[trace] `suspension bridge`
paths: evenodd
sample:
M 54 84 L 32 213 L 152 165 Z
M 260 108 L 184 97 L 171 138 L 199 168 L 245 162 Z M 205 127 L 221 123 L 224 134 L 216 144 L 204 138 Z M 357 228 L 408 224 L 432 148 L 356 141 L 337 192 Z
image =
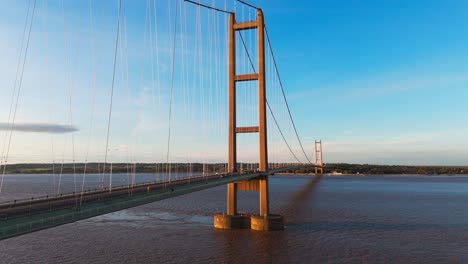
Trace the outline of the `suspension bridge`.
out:
M 113 61 L 112 85 L 110 91 L 110 103 L 106 128 L 105 149 L 99 188 L 85 189 L 86 169 L 85 165 L 81 190 L 77 188 L 76 180 L 74 192 L 61 192 L 54 181 L 54 192 L 44 196 L 0 202 L 0 239 L 12 237 L 165 199 L 227 184 L 226 212 L 214 214 L 214 226 L 219 229 L 248 228 L 256 230 L 283 230 L 283 217 L 270 213 L 268 180 L 270 175 L 310 167 L 318 175 L 323 174 L 322 141 L 315 141 L 314 162 L 308 157 L 301 141 L 288 104 L 261 9 L 242 1 L 237 0 L 241 7 L 241 11 L 229 11 L 226 5 L 222 8 L 187 0 L 168 1 L 168 10 L 172 11 L 173 25 L 170 29 L 172 47 L 169 56 L 171 63 L 168 80 L 167 149 L 160 167 L 166 167 L 154 173 L 167 175 L 151 182 L 135 183 L 135 172 L 128 173 L 134 177 L 124 186 L 112 186 L 112 163 L 109 163 L 110 135 L 113 108 L 116 104 L 113 100 L 118 60 L 125 58 L 127 29 L 121 1 L 118 1 L 118 16 Z M 181 70 L 183 87 L 211 87 L 207 90 L 194 91 L 187 88 L 180 93 L 192 95 L 184 98 L 185 102 L 196 96 L 211 98 L 191 108 L 200 107 L 209 120 L 216 120 L 213 116 L 221 112 L 227 119 L 227 128 L 221 127 L 225 119 L 218 120 L 213 129 L 227 134 L 227 162 L 216 171 L 200 174 L 189 170 L 184 177 L 175 177 L 170 157 L 176 131 L 172 126 L 177 108 L 177 95 L 174 91 L 177 86 L 176 49 L 188 49 L 187 40 L 182 38 L 177 46 L 178 30 L 187 30 L 187 19 L 192 18 L 186 11 L 191 8 L 196 9 L 196 65 L 189 67 L 182 63 Z M 8 123 L 10 129 L 6 131 L 2 156 L 2 184 L 0 189 L 9 187 L 4 181 L 11 141 L 15 126 L 15 119 L 24 69 L 36 7 L 36 0 L 30 2 L 28 10 L 29 22 L 25 24 L 21 55 L 18 63 L 19 75 L 11 105 Z M 156 2 L 147 1 L 146 10 L 144 42 L 149 42 L 151 53 L 149 57 L 158 57 L 153 54 L 158 45 Z M 255 144 L 249 143 L 258 154 L 258 161 L 251 163 L 250 169 L 244 169 L 238 159 L 239 137 L 246 134 L 256 134 Z M 259 214 L 240 214 L 237 207 L 237 196 L 239 191 L 254 191 L 259 193 Z M 214 31 L 224 27 L 225 36 L 210 35 L 207 44 L 202 41 L 201 9 L 209 13 Z M 197 71 L 203 64 L 202 54 L 208 44 L 208 61 L 214 61 L 215 70 Z M 184 108 L 188 119 L 196 120 L 192 109 L 185 104 L 179 108 Z M 151 80 L 162 78 L 151 60 Z M 188 68 L 195 68 L 192 84 L 187 84 L 190 78 L 185 75 Z M 248 18 L 238 19 L 238 13 L 244 13 L 244 7 L 250 11 Z M 280 105 L 284 108 L 282 114 L 287 118 L 280 118 L 274 107 Z M 61 170 L 58 177 L 62 177 L 63 163 L 52 164 Z M 196 75 L 207 75 L 208 81 L 200 79 L 198 85 Z M 225 82 L 220 81 L 220 71 L 226 72 Z M 122 84 L 128 79 L 128 73 L 122 72 Z M 248 107 L 252 112 L 244 115 L 239 111 Z M 283 128 L 285 121 L 289 127 L 290 137 Z M 72 136 L 73 162 L 75 162 L 74 138 Z M 289 162 L 283 160 L 284 149 L 289 156 Z M 225 37 L 225 49 L 218 43 Z M 72 109 L 68 117 L 72 128 Z M 88 160 L 90 140 L 84 163 Z M 238 92 L 243 89 L 249 90 L 242 95 Z M 121 69 L 128 69 L 123 61 Z M 188 129 L 199 129 L 190 124 Z M 292 141 L 296 142 L 297 148 L 292 147 Z M 90 14 L 91 33 L 93 19 Z M 204 144 L 211 144 L 209 137 Z M 276 93 L 268 93 L 271 87 Z M 182 58 L 183 62 L 187 62 L 189 58 Z M 221 57 L 228 58 L 224 63 Z M 239 121 L 246 118 L 249 122 Z M 280 143 L 284 148 L 277 148 Z M 72 98 L 70 93 L 70 110 Z M 194 154 L 192 160 L 199 155 Z

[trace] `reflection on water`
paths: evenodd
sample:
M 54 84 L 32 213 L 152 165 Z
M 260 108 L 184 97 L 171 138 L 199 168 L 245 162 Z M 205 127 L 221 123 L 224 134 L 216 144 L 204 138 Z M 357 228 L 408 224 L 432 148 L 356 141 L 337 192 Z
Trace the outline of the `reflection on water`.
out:
M 293 262 L 306 263 L 320 262 L 333 263 L 442 263 L 468 263 L 468 213 L 466 202 L 468 198 L 468 177 L 454 176 L 441 177 L 423 176 L 325 176 L 320 179 L 310 176 L 273 176 L 270 181 L 271 212 L 284 214 L 286 221 L 286 230 L 275 232 L 256 232 L 248 230 L 222 231 L 212 229 L 212 213 L 225 211 L 225 187 L 219 187 L 69 224 L 0 242 L 0 262 L 23 263 L 51 262 L 114 263 L 134 263 L 138 262 L 163 263 L 221 262 L 236 263 L 246 262 L 273 263 Z M 41 193 L 51 184 L 38 176 L 24 176 L 10 179 L 3 197 L 16 197 Z M 239 195 L 240 211 L 258 212 L 258 193 L 246 192 Z

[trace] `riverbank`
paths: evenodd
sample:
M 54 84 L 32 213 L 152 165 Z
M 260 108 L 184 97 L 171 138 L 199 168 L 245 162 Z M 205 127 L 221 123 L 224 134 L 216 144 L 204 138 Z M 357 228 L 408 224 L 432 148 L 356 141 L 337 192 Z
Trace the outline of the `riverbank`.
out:
M 327 163 L 324 167 L 324 173 L 334 175 L 468 175 L 468 166 L 418 166 L 396 165 L 383 165 L 361 164 L 332 163 L 331 163 Z M 314 168 L 305 168 L 289 172 L 300 173 L 314 173 Z
M 107 164 L 92 162 L 94 163 L 66 163 L 62 164 L 58 163 L 54 164 L 50 163 L 32 164 L 9 164 L 4 168 L 6 174 L 77 174 L 84 173 L 88 174 L 99 173 L 109 173 L 112 167 L 112 173 L 166 173 L 169 171 L 172 173 L 223 173 L 228 169 L 226 163 L 210 163 L 206 164 L 200 163 L 138 163 L 134 164 L 120 163 Z M 335 163 L 328 163 L 324 165 L 324 174 L 332 176 L 351 175 L 358 175 L 362 176 L 369 175 L 468 175 L 468 166 L 422 166 L 388 165 L 357 164 Z M 315 174 L 314 167 L 306 167 L 294 170 L 282 174 Z M 242 164 L 247 168 L 257 168 L 257 164 L 253 163 L 251 164 Z
M 333 177 L 346 176 L 365 177 L 374 176 L 429 176 L 427 177 L 436 176 L 468 176 L 468 174 L 340 174 L 328 173 L 324 173 L 323 176 L 329 176 Z M 277 173 L 274 175 L 289 176 L 294 176 L 301 177 L 299 176 L 310 177 L 315 176 L 315 173 Z

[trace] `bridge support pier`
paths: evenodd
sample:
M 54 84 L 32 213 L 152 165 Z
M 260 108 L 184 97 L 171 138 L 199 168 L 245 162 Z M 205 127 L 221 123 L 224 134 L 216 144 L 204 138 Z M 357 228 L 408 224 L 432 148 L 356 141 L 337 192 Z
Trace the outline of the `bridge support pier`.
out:
M 250 228 L 251 223 L 251 219 L 249 215 L 241 215 L 237 214 L 237 215 L 215 214 L 214 217 L 214 227 L 218 229 L 245 229 Z
M 237 190 L 238 184 L 236 183 L 231 183 L 227 185 L 227 214 L 230 215 L 236 215 L 237 213 Z
M 252 230 L 265 231 L 283 230 L 284 228 L 284 223 L 283 216 L 277 215 L 267 215 L 263 216 L 251 216 L 250 219 L 251 224 L 250 227 Z
M 237 133 L 258 133 L 259 137 L 259 163 L 258 172 L 265 174 L 252 180 L 228 184 L 227 191 L 227 214 L 215 214 L 214 219 L 214 224 L 215 228 L 223 229 L 250 228 L 254 230 L 279 230 L 283 229 L 283 217 L 269 214 L 268 166 L 267 137 L 266 94 L 265 67 L 265 55 L 264 22 L 262 10 L 258 9 L 256 21 L 236 23 L 235 18 L 235 14 L 230 14 L 228 25 L 228 167 L 230 173 L 237 173 Z M 252 127 L 237 127 L 236 116 L 236 82 L 241 82 L 244 81 L 257 81 L 258 85 L 258 126 Z M 257 28 L 258 54 L 258 73 L 238 75 L 236 75 L 236 40 L 235 35 L 236 31 L 248 30 Z M 253 215 L 253 216 L 238 214 L 237 207 L 237 191 L 255 191 L 259 192 L 259 215 Z
M 269 199 L 268 180 L 268 176 L 262 176 L 259 178 L 251 180 L 228 184 L 227 193 L 227 214 L 219 213 L 214 215 L 214 227 L 218 229 L 249 229 L 263 231 L 284 230 L 284 221 L 282 216 L 269 214 Z M 239 214 L 237 210 L 237 191 L 259 191 L 259 206 L 260 210 L 259 215 Z
M 228 215 L 219 213 L 214 215 L 214 227 L 217 229 L 249 229 L 259 231 L 269 231 L 284 230 L 284 221 L 283 216 L 279 215 L 270 215 L 266 216 L 241 214 L 233 215 Z

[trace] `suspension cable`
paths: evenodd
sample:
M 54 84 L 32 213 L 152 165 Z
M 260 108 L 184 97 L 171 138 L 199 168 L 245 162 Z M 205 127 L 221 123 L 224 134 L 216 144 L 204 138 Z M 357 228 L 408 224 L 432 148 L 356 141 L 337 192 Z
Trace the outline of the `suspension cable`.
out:
M 272 56 L 273 62 L 282 93 L 288 112 L 289 116 L 295 132 L 296 137 L 298 141 L 302 151 L 305 157 L 309 163 L 312 163 L 308 157 L 305 151 L 302 143 L 298 134 L 298 132 L 295 123 L 293 119 L 287 99 L 284 90 L 282 82 L 277 65 L 270 40 L 267 28 L 265 24 L 264 25 L 265 31 L 269 48 L 271 56 Z M 236 1 L 241 3 L 242 4 L 255 9 L 259 9 L 259 8 L 241 0 L 236 0 Z
M 171 86 L 170 92 L 169 113 L 169 122 L 168 133 L 167 146 L 166 161 L 168 168 L 169 177 L 169 181 L 171 180 L 169 160 L 170 152 L 171 127 L 172 118 L 173 96 L 174 87 L 175 69 L 175 57 L 176 41 L 177 29 L 178 7 L 178 0 L 176 0 L 175 7 L 174 31 L 173 41 L 172 60 Z
M 29 23 L 29 15 L 31 7 L 31 1 L 29 1 L 28 8 L 26 14 L 26 19 L 24 24 L 22 36 L 21 40 L 19 56 L 18 57 L 18 61 L 16 69 L 15 78 L 13 88 L 13 92 L 11 98 L 8 117 L 8 122 L 7 124 L 9 128 L 10 131 L 11 129 L 11 123 L 10 125 L 12 114 L 13 108 L 17 91 L 17 86 L 19 75 L 22 60 L 23 56 L 24 44 L 25 38 L 27 31 Z M 9 134 L 7 130 L 4 135 L 4 137 L 2 145 L 2 152 L 0 158 L 0 170 L 2 167 L 2 165 L 4 161 L 5 156 L 5 152 L 7 144 Z
M 281 129 L 279 129 L 279 125 L 270 105 L 267 100 L 266 102 L 267 106 L 277 127 L 286 145 L 295 159 L 299 163 L 301 163 L 301 161 L 300 161 L 292 150 L 290 146 L 286 140 L 284 135 Z
M 42 6 L 43 24 L 43 29 L 45 33 L 45 38 L 46 42 L 45 49 L 45 57 L 47 62 L 49 62 L 51 57 L 50 52 L 50 43 L 49 38 L 50 40 L 49 34 L 46 29 L 47 29 L 48 18 L 47 17 L 47 4 L 43 2 Z M 51 169 L 52 171 L 52 193 L 56 193 L 56 184 L 55 163 L 54 138 L 54 134 L 51 134 L 50 136 L 52 163 Z M 55 115 L 54 114 L 53 108 L 55 105 L 52 100 L 49 101 L 50 113 L 50 117 L 53 121 Z M 47 66 L 47 71 L 51 70 L 50 69 L 48 65 L 50 64 L 46 62 Z
M 18 91 L 14 108 L 12 120 L 10 126 L 10 131 L 7 148 L 6 151 L 4 163 L 0 185 L 0 194 L 2 191 L 5 173 L 6 171 L 6 165 L 8 161 L 8 157 L 9 155 L 12 138 L 16 116 L 22 85 L 25 66 L 27 59 L 27 55 L 29 47 L 32 28 L 35 14 L 36 6 L 36 0 L 34 0 L 34 3 L 32 11 L 31 19 L 29 27 L 28 35 L 26 43 L 25 51 L 22 66 L 21 72 L 19 80 Z
M 220 9 L 210 6 L 200 3 L 189 0 L 184 0 L 184 2 L 186 2 L 199 6 L 207 8 L 213 10 L 220 12 L 229 14 L 233 14 L 233 12 L 228 11 Z
M 259 8 L 248 3 L 244 1 L 240 0 L 236 0 L 236 1 L 241 3 L 242 4 L 255 9 L 259 9 Z
M 89 127 L 89 131 L 87 141 L 87 146 L 85 158 L 85 162 L 83 170 L 83 175 L 81 188 L 80 201 L 80 206 L 81 206 L 83 198 L 85 183 L 86 175 L 88 166 L 89 148 L 90 150 L 91 139 L 94 121 L 95 108 L 96 104 L 96 95 L 97 91 L 96 84 L 97 74 L 96 74 L 95 51 L 95 38 L 93 18 L 93 0 L 89 0 L 89 11 L 90 33 L 91 59 L 93 76 L 92 77 L 93 94 L 92 99 L 92 107 L 90 120 Z
M 103 166 L 103 175 L 101 179 L 101 184 L 103 188 L 103 183 L 105 171 L 105 167 L 107 162 L 108 152 L 109 136 L 111 121 L 112 113 L 113 99 L 115 80 L 116 64 L 117 58 L 117 54 L 119 39 L 120 26 L 121 6 L 121 0 L 118 0 L 118 18 L 116 42 L 115 47 L 114 54 L 113 73 L 111 91 L 109 109 L 108 121 L 107 128 L 106 143 L 105 154 L 105 158 Z M 111 174 L 110 177 L 112 177 Z M 111 191 L 111 189 L 108 190 Z
M 300 161 L 292 150 L 292 149 L 286 139 L 280 127 L 267 99 L 266 98 L 266 103 L 269 110 L 272 116 L 276 126 L 278 129 L 286 145 L 293 156 L 299 163 L 301 163 Z M 250 55 L 247 48 L 243 37 L 241 33 L 238 31 L 242 43 L 245 51 L 246 53 L 252 69 L 254 73 L 257 73 Z
M 299 136 L 294 120 L 292 116 L 288 101 L 287 100 L 282 82 L 277 65 L 276 61 L 271 44 L 268 32 L 266 25 L 264 25 L 266 35 L 269 48 L 272 58 L 276 73 L 280 86 L 282 93 L 288 112 L 289 116 L 295 132 L 296 137 L 299 143 L 303 153 L 309 163 L 312 163 L 308 157 L 305 151 L 302 143 Z

